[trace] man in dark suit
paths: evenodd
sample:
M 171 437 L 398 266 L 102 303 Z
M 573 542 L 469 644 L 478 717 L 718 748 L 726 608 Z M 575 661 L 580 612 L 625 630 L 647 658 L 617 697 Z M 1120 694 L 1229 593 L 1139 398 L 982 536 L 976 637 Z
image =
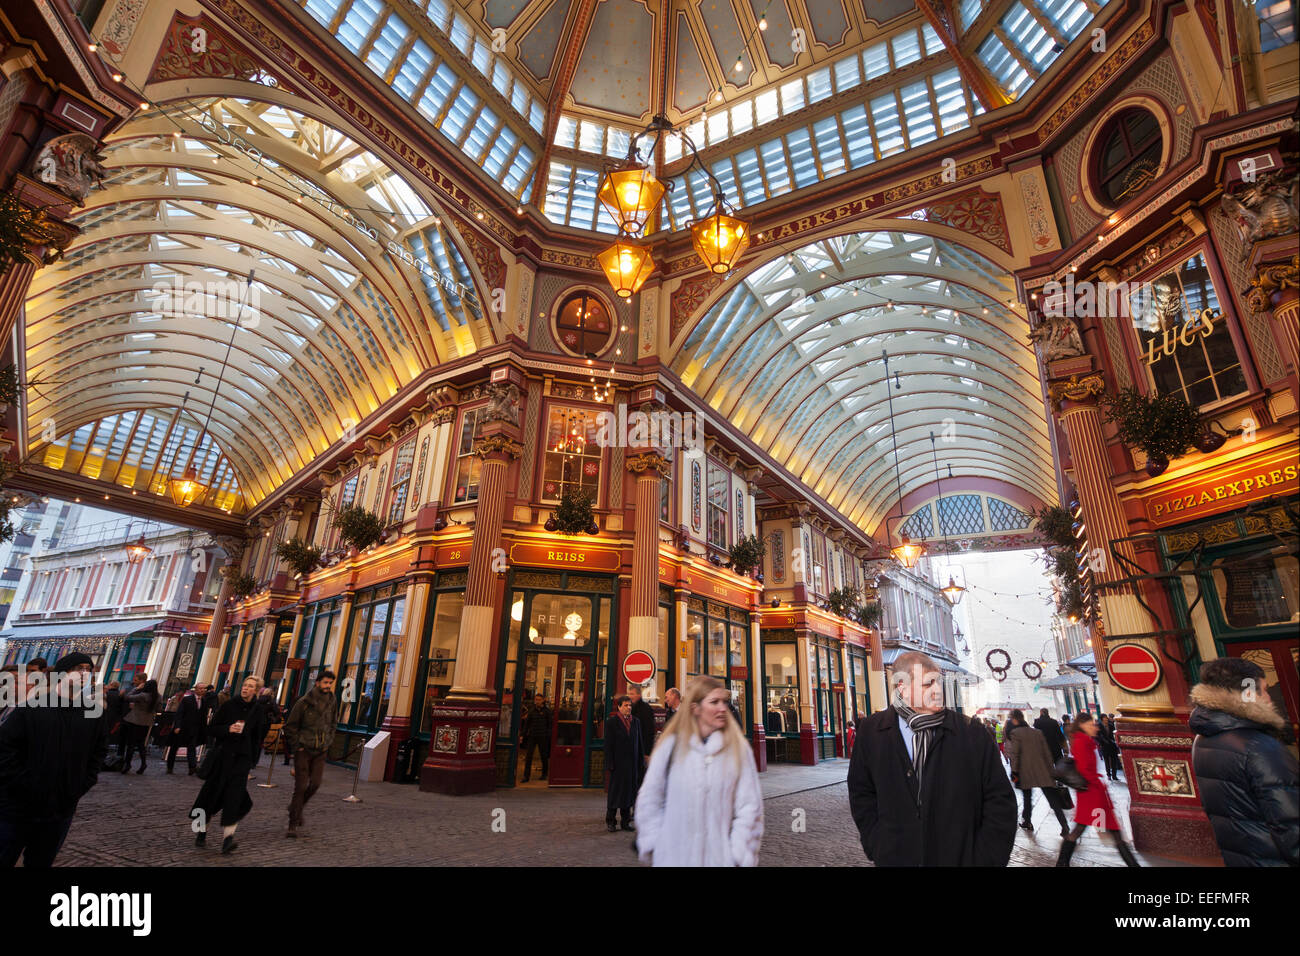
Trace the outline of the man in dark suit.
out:
M 1060 760 L 1067 749 L 1067 742 L 1059 724 L 1049 716 L 1047 708 L 1041 708 L 1039 717 L 1034 721 L 1033 728 L 1041 732 L 1048 745 L 1054 764 Z
M 196 750 L 204 742 L 206 723 L 203 705 L 204 685 L 198 684 L 183 695 L 179 705 L 170 740 L 170 745 L 167 757 L 167 774 L 173 774 L 178 749 L 183 746 L 186 750 L 189 774 L 193 775 L 196 771 Z
M 1006 866 L 1016 833 L 1016 801 L 992 735 L 944 706 L 942 672 L 929 656 L 911 650 L 897 657 L 891 677 L 892 706 L 859 722 L 847 780 L 851 810 L 866 856 L 880 866 Z
M 606 770 L 608 775 L 606 824 L 609 832 L 617 832 L 616 814 L 621 813 L 621 828 L 626 831 L 633 831 L 632 814 L 640 781 L 643 774 L 642 737 L 638 720 L 632 713 L 631 698 L 625 694 L 614 699 L 615 711 L 606 719 L 604 745 Z
M 654 711 L 650 704 L 643 699 L 641 685 L 629 685 L 628 691 L 632 704 L 631 714 L 639 721 L 642 745 L 641 750 L 643 763 L 641 771 L 638 776 L 638 790 L 640 783 L 640 778 L 644 776 L 644 766 L 648 764 L 649 756 L 653 748 L 656 735 L 656 724 Z

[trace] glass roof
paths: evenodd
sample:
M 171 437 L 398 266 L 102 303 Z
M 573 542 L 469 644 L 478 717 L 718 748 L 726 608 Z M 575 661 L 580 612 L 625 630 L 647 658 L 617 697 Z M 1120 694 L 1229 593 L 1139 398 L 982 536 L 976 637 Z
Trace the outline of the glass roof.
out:
M 671 367 L 683 380 L 791 472 L 867 532 L 874 534 L 897 495 L 882 351 L 889 352 L 903 497 L 934 480 L 930 433 L 938 436 L 941 463 L 953 465 L 953 475 L 992 477 L 1026 489 L 1043 500 L 1054 499 L 1052 462 L 1034 352 L 1024 343 L 1025 322 L 1012 305 L 1013 284 L 1003 271 L 976 252 L 942 239 L 898 230 L 845 235 L 813 243 L 754 267 L 722 297 L 688 333 Z
M 168 423 L 183 406 L 177 436 L 217 400 L 207 438 L 234 474 L 217 473 L 211 504 L 237 512 L 263 498 L 339 439 L 425 368 L 474 351 L 493 335 L 473 288 L 473 277 L 442 219 L 406 180 L 347 136 L 304 113 L 263 102 L 230 98 L 180 102 L 135 117 L 113 136 L 105 152 L 106 181 L 74 221 L 83 231 L 62 260 L 36 275 L 26 309 L 27 368 L 32 381 L 73 386 L 39 390 L 28 404 L 30 434 L 59 436 L 42 452 L 49 464 L 86 474 L 96 456 L 89 447 L 77 448 L 77 435 L 142 409 Z M 168 473 L 182 473 L 185 455 L 123 462 L 114 481 L 157 493 Z M 131 469 L 158 471 L 151 479 L 138 476 Z M 229 368 L 220 368 L 229 347 Z

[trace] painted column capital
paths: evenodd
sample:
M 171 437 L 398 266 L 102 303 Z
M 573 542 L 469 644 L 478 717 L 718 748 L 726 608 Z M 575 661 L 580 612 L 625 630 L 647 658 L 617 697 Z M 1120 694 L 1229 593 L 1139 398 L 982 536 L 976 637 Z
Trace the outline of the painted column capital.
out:
M 626 466 L 629 471 L 640 476 L 647 476 L 652 471 L 657 473 L 659 477 L 666 478 L 670 475 L 670 463 L 667 458 L 654 452 L 647 452 L 631 456 L 626 462 Z
M 1288 261 L 1260 264 L 1256 269 L 1246 296 L 1246 305 L 1253 314 L 1264 314 L 1273 310 L 1273 297 L 1275 293 L 1287 290 L 1300 288 L 1300 254 L 1296 254 Z
M 474 443 L 472 454 L 485 460 L 509 461 L 519 458 L 523 451 L 523 446 L 509 437 L 502 435 L 492 435 L 478 440 Z
M 1081 376 L 1077 374 L 1072 375 L 1066 380 L 1053 381 L 1049 385 L 1049 403 L 1059 411 L 1064 401 L 1082 405 L 1096 405 L 1098 396 L 1104 393 L 1105 387 L 1102 375 L 1096 372 Z

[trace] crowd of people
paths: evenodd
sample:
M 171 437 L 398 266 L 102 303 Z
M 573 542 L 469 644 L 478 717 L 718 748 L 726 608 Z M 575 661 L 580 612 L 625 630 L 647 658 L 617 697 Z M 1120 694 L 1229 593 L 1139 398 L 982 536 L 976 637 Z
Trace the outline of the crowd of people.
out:
M 879 866 L 1007 866 L 1018 827 L 1032 831 L 1033 790 L 1041 791 L 1062 831 L 1057 866 L 1068 867 L 1082 836 L 1094 828 L 1130 868 L 1139 866 L 1101 774 L 1114 781 L 1122 773 L 1113 718 L 1084 712 L 1055 721 L 1044 708 L 1030 725 L 1021 710 L 1012 710 L 1004 724 L 966 717 L 945 705 L 940 669 L 922 652 L 905 652 L 894 661 L 888 707 L 857 722 L 851 736 L 847 782 L 850 810 L 866 857 Z M 617 698 L 604 726 L 607 829 L 635 832 L 633 849 L 654 866 L 752 866 L 758 863 L 763 833 L 763 797 L 754 756 L 724 682 L 703 675 L 666 694 L 663 727 L 636 685 Z M 79 799 L 96 784 L 112 735 L 118 739 L 120 771 L 128 773 L 138 752 L 144 772 L 147 737 L 160 701 L 155 682 L 140 677 L 127 692 L 111 684 L 101 698 L 93 694 L 92 659 L 72 653 L 45 671 L 44 661 L 32 663 L 58 692 L 47 706 L 10 706 L 0 716 L 0 865 L 50 866 L 67 836 Z M 1300 866 L 1296 756 L 1288 746 L 1290 726 L 1271 701 L 1262 669 L 1241 657 L 1207 662 L 1192 693 L 1193 764 L 1202 800 L 1227 866 Z M 200 848 L 219 812 L 223 854 L 234 852 L 237 825 L 253 807 L 247 785 L 272 725 L 281 719 L 275 701 L 258 677 L 248 677 L 233 696 L 200 684 L 174 697 L 163 738 L 168 774 L 184 748 L 190 772 L 203 780 L 188 820 Z M 282 722 L 294 783 L 285 837 L 305 836 L 303 808 L 319 788 L 338 719 L 334 673 L 323 671 Z M 526 781 L 533 751 L 540 750 L 543 780 L 547 775 L 550 711 L 540 694 L 525 708 L 521 731 Z

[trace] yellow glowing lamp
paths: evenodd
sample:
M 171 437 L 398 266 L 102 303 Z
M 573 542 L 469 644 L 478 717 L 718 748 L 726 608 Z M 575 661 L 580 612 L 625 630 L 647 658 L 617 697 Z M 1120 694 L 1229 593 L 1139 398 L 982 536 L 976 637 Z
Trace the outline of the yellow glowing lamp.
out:
M 172 477 L 168 481 L 169 493 L 176 505 L 183 508 L 188 507 L 204 495 L 207 489 L 198 479 L 193 467 L 188 467 L 181 478 Z
M 598 260 L 616 294 L 621 298 L 629 298 L 639 290 L 654 269 L 654 264 L 649 249 L 629 242 L 618 241 L 597 255 Z
M 893 557 L 907 568 L 910 569 L 914 567 L 919 559 L 925 554 L 925 548 L 923 544 L 912 542 L 906 534 L 900 534 L 900 543 L 891 550 Z
M 966 590 L 963 586 L 957 584 L 951 575 L 948 584 L 940 590 L 949 601 L 950 605 L 955 606 L 959 604 Z
M 620 230 L 632 235 L 639 235 L 643 232 L 650 217 L 665 193 L 665 187 L 644 165 L 632 163 L 617 168 L 606 174 L 597 192 L 597 198 L 608 211 Z
M 133 564 L 137 564 L 153 553 L 152 548 L 148 547 L 142 534 L 139 540 L 125 549 L 129 562 Z
M 719 211 L 691 225 L 692 240 L 695 250 L 712 272 L 720 274 L 729 272 L 750 244 L 749 223 Z

